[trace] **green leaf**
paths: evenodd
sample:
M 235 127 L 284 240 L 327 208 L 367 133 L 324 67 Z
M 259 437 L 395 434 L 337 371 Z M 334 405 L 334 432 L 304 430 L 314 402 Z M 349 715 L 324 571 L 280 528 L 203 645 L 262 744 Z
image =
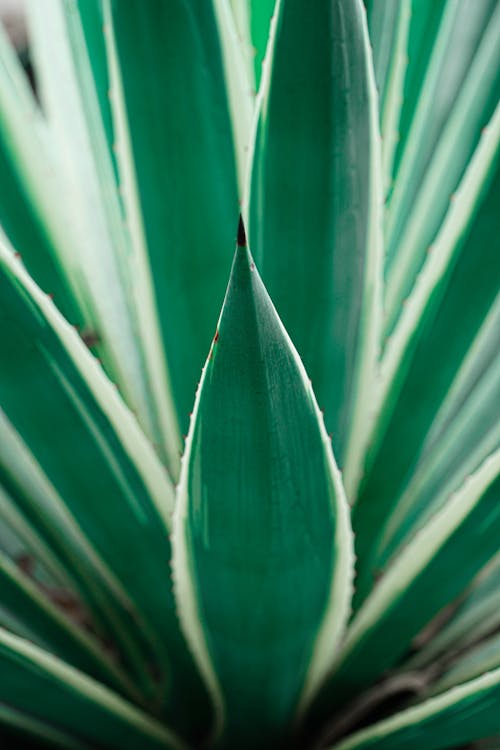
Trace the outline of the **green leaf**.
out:
M 93 747 L 104 745 L 133 750 L 140 746 L 143 750 L 158 750 L 163 747 L 172 750 L 181 750 L 184 746 L 170 731 L 101 684 L 25 640 L 17 637 L 0 628 L 0 662 L 2 677 L 0 684 L 0 704 L 14 704 L 16 711 L 26 712 L 34 721 L 47 722 L 48 730 L 52 728 L 73 733 Z M 37 728 L 35 723 L 33 728 L 36 733 Z M 0 712 L 0 723 L 3 718 Z
M 416 108 L 428 106 L 426 97 L 429 84 L 433 86 L 442 64 L 448 39 L 449 27 L 442 22 L 449 4 L 445 1 L 436 3 L 432 0 L 411 0 L 411 14 L 407 48 L 407 60 L 399 124 L 399 138 L 394 167 L 397 172 L 402 155 L 405 151 L 409 135 L 414 121 Z M 368 14 L 376 64 L 381 55 L 377 48 L 381 44 L 376 35 L 372 36 L 375 17 L 384 25 L 378 28 L 386 34 L 394 34 L 395 9 L 393 5 L 382 0 L 369 0 Z M 380 72 L 377 80 L 386 87 L 391 70 L 389 66 L 385 65 L 386 77 L 382 78 L 379 62 L 375 69 Z M 388 6 L 392 13 L 393 25 L 384 24 L 388 11 L 384 12 L 384 6 Z M 444 86 L 441 93 L 445 92 Z
M 500 669 L 493 672 L 446 693 L 367 728 L 333 746 L 330 750 L 399 750 L 420 750 L 424 747 L 428 750 L 437 750 L 460 747 L 469 741 L 491 736 L 500 731 L 500 716 L 498 710 L 498 703 L 500 699 Z
M 218 707 L 218 725 L 227 747 L 263 747 L 264 736 L 274 748 L 296 713 L 303 711 L 323 681 L 332 662 L 347 615 L 351 591 L 352 555 L 347 507 L 340 478 L 316 402 L 303 367 L 277 315 L 246 247 L 238 246 L 221 316 L 199 389 L 179 485 L 174 528 L 174 568 L 177 598 L 184 630 Z
M 432 619 L 438 612 L 464 591 L 476 574 L 498 550 L 498 536 L 500 532 L 500 449 L 489 457 L 483 464 L 448 501 L 441 511 L 412 539 L 400 554 L 351 622 L 336 668 L 317 708 L 319 713 L 324 712 L 338 701 L 341 705 L 358 690 L 372 683 L 384 672 L 397 664 L 409 649 L 412 640 Z
M 141 424 L 153 442 L 159 446 L 173 476 L 178 465 L 179 438 L 174 407 L 166 395 L 159 403 L 155 400 L 151 369 L 137 327 L 137 313 L 130 290 L 133 282 L 127 273 L 130 250 L 130 238 L 123 218 L 108 130 L 111 124 L 103 119 L 102 80 L 96 81 L 92 61 L 95 51 L 104 54 L 102 19 L 96 2 L 78 3 L 74 0 L 49 0 L 42 5 L 35 1 L 28 4 L 33 56 L 35 60 L 39 87 L 48 121 L 49 134 L 58 154 L 58 172 L 68 198 L 62 208 L 73 231 L 71 247 L 61 258 L 68 273 L 75 267 L 85 305 L 91 317 L 89 331 L 95 342 L 94 346 L 111 378 L 118 383 L 127 402 L 137 414 Z M 163 421 L 156 418 L 164 408 L 168 415 Z M 92 34 L 93 48 L 88 49 L 86 40 Z M 104 115 L 110 115 L 108 100 Z M 101 43 L 99 47 L 94 39 L 99 36 Z
M 497 62 L 500 51 L 500 8 L 494 0 L 471 4 L 465 0 L 444 4 L 445 10 L 426 76 L 422 84 L 422 93 L 412 121 L 401 163 L 395 176 L 394 189 L 388 206 L 385 237 L 387 254 L 385 309 L 387 334 L 392 331 L 402 310 L 403 304 L 425 259 L 428 247 L 432 244 L 445 216 L 453 196 L 479 140 L 483 128 L 492 116 L 500 96 L 500 73 Z
M 64 275 L 59 256 L 59 248 L 67 245 L 68 228 L 56 207 L 60 208 L 61 185 L 54 167 L 54 156 L 51 152 L 46 127 L 21 65 L 9 43 L 2 25 L 0 25 L 0 225 L 24 260 L 31 273 L 44 290 L 53 295 L 57 305 L 71 322 L 83 327 L 89 320 L 80 298 L 75 298 L 70 282 Z
M 492 239 L 497 227 L 497 207 L 500 194 L 500 106 L 484 132 L 438 237 L 382 360 L 378 396 L 378 416 L 365 462 L 365 474 L 353 512 L 353 523 L 359 560 L 355 607 L 359 605 L 372 587 L 374 575 L 379 571 L 386 530 L 423 452 L 426 439 L 470 349 L 473 345 L 497 295 L 500 268 L 498 251 Z
M 383 111 L 391 73 L 391 67 L 394 62 L 396 41 L 398 34 L 398 20 L 402 8 L 408 4 L 408 0 L 385 0 L 381 2 L 377 0 L 365 0 L 370 42 L 372 47 L 374 71 L 380 106 L 380 110 Z
M 255 103 L 255 89 L 253 83 L 253 77 L 248 68 L 244 45 L 240 38 L 229 0 L 212 0 L 221 48 L 223 69 L 226 81 L 227 94 L 234 142 L 239 194 L 242 198 L 247 177 L 249 148 L 251 138 Z
M 104 10 L 116 152 L 125 210 L 133 247 L 129 262 L 138 316 L 138 327 L 154 377 L 154 394 L 159 404 L 172 391 L 181 430 L 187 425 L 196 387 L 224 291 L 238 211 L 238 197 L 233 140 L 220 40 L 212 1 L 189 4 L 179 0 L 166 4 L 161 0 L 117 2 L 106 0 Z M 160 411 L 159 418 L 169 424 L 169 415 Z
M 14 427 L 2 413 L 0 424 L 1 447 L 0 460 L 0 476 L 2 487 L 0 491 L 0 515 L 34 558 L 45 566 L 50 574 L 68 590 L 77 592 L 92 613 L 94 624 L 101 635 L 109 635 L 110 630 L 115 633 L 118 649 L 129 646 L 124 624 L 129 620 L 132 607 L 129 597 L 82 530 L 77 521 L 38 462 L 34 451 L 30 450 Z
M 100 614 L 141 681 L 140 689 L 149 691 L 152 706 L 168 703 L 168 713 L 181 723 L 187 721 L 186 690 L 195 704 L 199 699 L 200 727 L 207 713 L 206 697 L 177 625 L 170 582 L 170 517 L 173 507 L 173 491 L 168 477 L 134 419 L 75 332 L 28 277 L 18 260 L 4 248 L 0 248 L 0 347 L 3 354 L 0 403 L 8 421 L 0 450 L 0 465 L 4 481 L 30 519 L 41 517 L 40 531 L 58 554 L 62 548 L 71 573 L 84 579 Z M 153 660 L 160 675 L 157 681 L 149 669 Z
M 477 579 L 471 586 L 470 590 L 448 623 L 407 663 L 408 669 L 421 669 L 429 666 L 450 654 L 463 652 L 475 643 L 498 630 L 500 626 L 500 610 L 498 606 L 500 587 L 500 554 L 497 554 L 493 560 L 478 574 Z
M 116 689 L 127 692 L 137 701 L 137 693 L 120 669 L 115 666 L 102 647 L 61 613 L 28 577 L 24 574 L 0 551 L 0 586 L 2 593 L 0 612 L 0 621 L 4 622 L 7 616 L 9 624 L 9 629 L 47 649 L 82 670 L 111 685 Z
M 65 17 L 69 18 L 68 9 L 73 15 L 74 24 L 80 23 L 84 38 L 92 73 L 93 80 L 102 122 L 108 147 L 112 157 L 115 174 L 117 179 L 116 165 L 113 151 L 114 137 L 110 98 L 109 97 L 110 85 L 105 42 L 103 31 L 104 20 L 102 3 L 93 1 L 73 4 L 72 0 L 64 0 Z M 87 64 L 82 55 L 79 62 Z
M 317 3 L 314 14 L 299 0 L 282 0 L 277 7 L 266 75 L 262 88 L 254 149 L 250 204 L 250 241 L 263 279 L 311 377 L 320 406 L 324 409 L 327 428 L 333 432 L 333 447 L 342 466 L 344 462 L 348 495 L 356 481 L 368 426 L 376 355 L 380 335 L 382 246 L 380 233 L 382 192 L 376 95 L 365 15 L 360 0 L 348 3 L 326 0 Z
M 0 464 L 0 515 L 2 532 L 0 542 L 1 548 L 13 559 L 15 552 L 10 545 L 6 544 L 6 535 L 17 541 L 15 549 L 27 549 L 45 569 L 49 577 L 54 583 L 70 590 L 74 588 L 71 583 L 71 579 L 49 545 L 44 540 L 38 524 L 32 526 L 21 510 L 20 506 L 6 490 L 4 485 L 8 484 L 5 469 L 5 455 L 9 455 L 9 450 L 3 447 Z M 0 437 L 4 440 L 9 432 L 9 427 L 4 417 L 0 412 Z M 37 505 L 38 496 L 43 495 L 43 479 L 38 488 L 38 493 L 33 493 L 34 505 Z M 14 461 L 15 471 L 19 470 L 19 464 Z
M 403 89 L 408 63 L 408 46 L 411 23 L 411 0 L 386 0 L 367 3 L 367 11 L 370 39 L 372 43 L 374 70 L 379 99 L 382 145 L 384 194 L 391 188 L 393 164 L 396 149 L 400 136 L 398 129 L 403 102 Z
M 475 471 L 485 458 L 500 446 L 500 426 L 496 407 L 500 401 L 500 294 L 497 299 L 472 345 L 441 408 L 438 412 L 422 448 L 421 454 L 405 490 L 400 497 L 380 543 L 378 566 L 383 567 L 398 548 L 444 504 L 451 493 L 459 487 L 467 475 Z
M 488 638 L 475 647 L 469 650 L 463 655 L 455 660 L 452 664 L 451 668 L 444 672 L 444 673 L 436 683 L 431 686 L 430 695 L 437 695 L 457 685 L 462 684 L 500 667 L 500 635 L 496 634 Z

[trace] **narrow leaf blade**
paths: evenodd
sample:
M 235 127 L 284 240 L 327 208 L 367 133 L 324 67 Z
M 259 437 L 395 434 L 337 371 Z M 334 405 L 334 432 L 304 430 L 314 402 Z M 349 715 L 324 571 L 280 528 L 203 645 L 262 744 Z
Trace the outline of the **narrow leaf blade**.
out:
M 372 587 L 380 562 L 380 554 L 385 532 L 423 452 L 425 441 L 464 361 L 491 310 L 497 294 L 500 272 L 497 249 L 494 241 L 500 185 L 500 106 L 483 134 L 457 195 L 457 202 L 452 206 L 398 326 L 382 360 L 378 398 L 378 414 L 365 461 L 364 476 L 353 512 L 359 567 L 355 607 L 359 605 Z M 428 377 L 430 364 L 434 377 Z
M 349 699 L 358 690 L 370 684 L 385 671 L 398 664 L 408 651 L 412 640 L 433 618 L 436 614 L 465 590 L 477 573 L 497 553 L 500 528 L 500 449 L 485 461 L 482 465 L 449 500 L 445 507 L 420 531 L 397 558 L 351 622 L 337 667 L 318 704 L 319 714 L 337 700 L 341 703 Z
M 372 385 L 380 331 L 382 243 L 381 232 L 382 189 L 376 91 L 364 11 L 361 2 L 319 2 L 313 14 L 307 6 L 296 0 L 284 0 L 277 4 L 265 78 L 262 87 L 254 150 L 250 202 L 250 239 L 258 268 L 310 376 L 328 429 L 332 431 L 334 451 L 345 471 L 348 495 L 356 480 L 369 418 Z
M 448 692 L 419 706 L 407 710 L 360 732 L 334 746 L 331 750 L 398 750 L 403 747 L 407 750 L 420 750 L 424 747 L 430 750 L 458 747 L 470 741 L 494 735 L 500 731 L 500 721 L 497 703 L 500 699 L 500 670 L 496 670 L 456 689 Z
M 167 475 L 136 422 L 82 342 L 8 250 L 0 247 L 0 345 L 5 356 L 0 383 L 0 402 L 9 424 L 0 448 L 0 470 L 33 519 L 37 512 L 31 493 L 22 483 L 38 475 L 46 482 L 54 528 L 68 526 L 72 534 L 59 539 L 45 518 L 45 538 L 55 534 L 57 547 L 65 549 L 66 561 L 73 559 L 74 575 L 80 574 L 80 563 L 74 560 L 73 538 L 77 537 L 83 571 L 93 571 L 100 589 L 101 610 L 110 607 L 119 618 L 111 639 L 120 641 L 123 651 L 142 680 L 141 688 L 149 691 L 155 700 L 180 722 L 187 721 L 186 690 L 200 707 L 200 727 L 209 712 L 206 696 L 180 632 L 175 614 L 170 579 L 170 519 L 173 506 L 173 490 Z M 160 679 L 154 680 L 148 665 L 153 658 L 159 671 Z M 25 465 L 28 475 L 15 470 Z M 64 516 L 53 511 L 59 506 Z M 39 485 L 34 483 L 35 498 Z
M 170 731 L 102 685 L 23 639 L 17 637 L 0 628 L 0 661 L 3 679 L 0 683 L 0 702 L 14 705 L 15 709 L 26 712 L 36 719 L 63 731 L 74 732 L 85 741 L 94 746 L 104 742 L 112 746 L 117 742 L 126 750 L 139 746 L 145 750 L 180 750 L 183 746 Z
M 148 356 L 155 367 L 155 395 L 160 403 L 171 388 L 182 433 L 186 425 L 214 323 L 219 309 L 229 268 L 233 229 L 238 213 L 238 194 L 233 139 L 220 41 L 212 1 L 189 5 L 179 0 L 166 4 L 161 0 L 132 0 L 128 3 L 105 1 L 105 25 L 117 159 L 124 205 L 133 245 L 130 260 L 132 291 L 137 301 L 138 325 Z

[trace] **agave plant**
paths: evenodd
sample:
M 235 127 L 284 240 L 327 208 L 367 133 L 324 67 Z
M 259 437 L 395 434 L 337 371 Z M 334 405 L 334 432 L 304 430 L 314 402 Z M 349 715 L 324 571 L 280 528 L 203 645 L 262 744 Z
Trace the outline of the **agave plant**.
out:
M 116 748 L 122 750 L 209 748 L 377 750 L 500 747 L 500 431 L 499 164 L 500 6 L 496 0 L 366 0 L 236 0 L 30 0 L 27 11 L 37 88 L 34 94 L 5 35 L 0 35 L 0 407 L 0 724 L 4 747 Z

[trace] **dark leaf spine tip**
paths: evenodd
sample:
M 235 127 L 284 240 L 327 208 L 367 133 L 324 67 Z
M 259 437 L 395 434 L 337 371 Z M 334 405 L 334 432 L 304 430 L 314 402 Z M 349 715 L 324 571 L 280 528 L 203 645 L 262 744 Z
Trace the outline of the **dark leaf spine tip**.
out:
M 217 343 L 219 339 L 219 331 L 217 330 L 214 337 L 214 343 Z
M 237 241 L 237 245 L 240 247 L 246 247 L 247 243 L 246 238 L 246 234 L 244 225 L 243 220 L 240 213 L 238 228 Z

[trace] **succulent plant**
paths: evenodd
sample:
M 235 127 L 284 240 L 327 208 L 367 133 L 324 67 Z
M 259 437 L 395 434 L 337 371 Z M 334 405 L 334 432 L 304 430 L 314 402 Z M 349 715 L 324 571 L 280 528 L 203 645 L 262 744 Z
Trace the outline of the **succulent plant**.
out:
M 500 5 L 495 0 L 365 0 L 202 0 L 30 0 L 27 9 L 36 94 L 4 34 L 0 34 L 0 730 L 3 748 L 50 747 L 134 750 L 205 748 L 378 750 L 500 747 L 500 312 L 499 283 Z

